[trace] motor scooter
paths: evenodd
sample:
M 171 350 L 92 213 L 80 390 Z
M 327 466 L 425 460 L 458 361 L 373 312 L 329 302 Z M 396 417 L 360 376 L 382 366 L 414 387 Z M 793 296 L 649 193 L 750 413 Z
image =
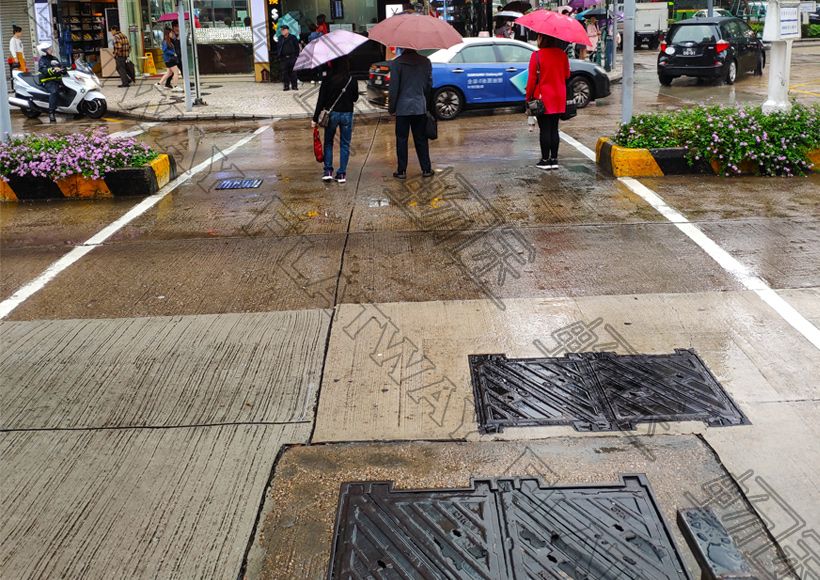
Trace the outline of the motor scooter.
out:
M 101 82 L 85 60 L 78 59 L 71 70 L 67 70 L 61 80 L 63 85 L 58 93 L 58 104 L 57 113 L 76 115 L 84 115 L 94 119 L 101 118 L 107 111 L 107 101 L 101 90 Z M 20 108 L 26 118 L 37 118 L 40 114 L 48 112 L 49 93 L 39 80 L 39 73 L 15 71 L 12 73 L 14 94 L 9 97 L 9 104 Z

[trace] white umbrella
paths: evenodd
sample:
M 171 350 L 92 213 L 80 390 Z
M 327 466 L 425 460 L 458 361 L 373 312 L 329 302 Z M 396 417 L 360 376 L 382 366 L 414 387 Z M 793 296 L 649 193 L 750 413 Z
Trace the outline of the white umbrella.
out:
M 521 13 L 516 11 L 512 11 L 506 10 L 508 11 L 503 11 L 499 12 L 494 16 L 499 17 L 503 17 L 518 18 L 524 15 Z
M 338 29 L 317 38 L 307 44 L 299 55 L 294 66 L 294 70 L 311 69 L 331 61 L 339 57 L 350 53 L 359 46 L 367 42 L 368 38 L 356 33 L 344 30 Z

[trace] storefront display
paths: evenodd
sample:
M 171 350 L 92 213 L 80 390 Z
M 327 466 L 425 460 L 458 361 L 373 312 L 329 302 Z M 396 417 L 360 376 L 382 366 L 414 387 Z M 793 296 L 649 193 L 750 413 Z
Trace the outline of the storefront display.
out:
M 57 8 L 58 37 L 61 59 L 67 62 L 72 62 L 80 58 L 86 60 L 96 72 L 100 72 L 101 63 L 100 52 L 107 44 L 107 34 L 105 28 L 104 11 L 108 8 L 116 7 L 114 0 L 104 1 L 63 0 L 58 3 Z

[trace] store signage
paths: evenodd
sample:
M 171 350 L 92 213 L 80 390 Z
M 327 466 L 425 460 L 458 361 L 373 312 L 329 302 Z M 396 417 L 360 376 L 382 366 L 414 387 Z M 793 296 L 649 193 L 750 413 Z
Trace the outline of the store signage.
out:
M 801 35 L 800 18 L 800 3 L 795 1 L 782 1 L 780 2 L 770 1 L 768 6 L 772 7 L 767 11 L 762 40 L 769 42 L 792 40 L 799 39 Z
M 34 7 L 36 37 L 38 42 L 48 41 L 53 42 L 53 29 L 51 7 L 48 0 L 35 0 Z

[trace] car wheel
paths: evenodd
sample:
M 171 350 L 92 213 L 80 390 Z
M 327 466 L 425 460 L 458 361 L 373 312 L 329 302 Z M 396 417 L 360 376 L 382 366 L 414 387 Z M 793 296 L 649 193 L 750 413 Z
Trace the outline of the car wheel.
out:
M 663 86 L 671 86 L 674 77 L 667 75 L 663 74 L 659 74 L 658 76 L 660 84 Z
M 453 119 L 462 111 L 464 104 L 464 100 L 462 95 L 457 89 L 450 87 L 444 87 L 437 90 L 434 95 L 434 105 L 436 117 L 441 120 L 449 120 Z
M 100 119 L 107 111 L 107 102 L 103 99 L 94 99 L 83 102 L 82 113 L 93 119 Z
M 732 59 L 726 66 L 726 71 L 725 80 L 726 84 L 730 85 L 734 84 L 737 78 L 737 64 L 736 60 Z
M 39 110 L 32 108 L 20 108 L 24 116 L 29 119 L 34 119 L 40 116 L 41 112 Z
M 591 83 L 588 79 L 582 76 L 576 76 L 571 79 L 571 84 L 574 94 L 574 101 L 578 109 L 585 108 L 593 98 L 593 91 Z

